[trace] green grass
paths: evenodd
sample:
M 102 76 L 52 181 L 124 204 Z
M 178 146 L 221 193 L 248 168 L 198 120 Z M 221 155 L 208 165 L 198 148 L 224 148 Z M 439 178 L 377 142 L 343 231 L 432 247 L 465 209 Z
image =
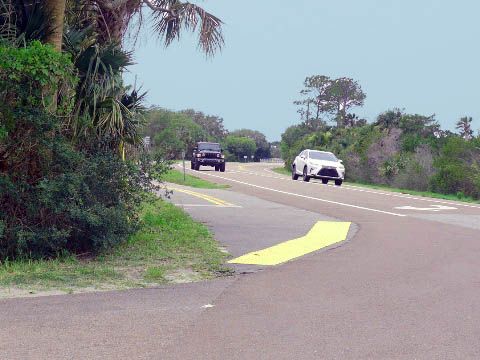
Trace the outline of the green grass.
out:
M 86 264 L 80 262 L 73 256 L 58 259 L 46 260 L 19 260 L 12 262 L 6 262 L 0 265 L 0 286 L 4 287 L 21 286 L 33 286 L 38 289 L 48 289 L 51 284 L 55 284 L 59 287 L 68 287 L 76 285 L 83 287 L 91 286 L 96 282 L 104 280 L 114 280 L 121 279 L 122 275 L 116 271 L 113 267 L 107 264 L 96 263 Z
M 187 173 L 184 182 L 184 177 L 183 172 L 171 169 L 164 177 L 163 180 L 166 182 L 178 184 L 197 188 L 218 189 L 224 189 L 230 187 L 226 185 L 218 185 L 188 174 Z
M 438 199 L 459 201 L 480 204 L 480 202 L 472 198 L 463 197 L 459 198 L 458 196 L 454 195 L 440 194 L 438 193 L 409 190 L 381 185 L 376 185 L 359 183 L 351 182 L 345 182 L 344 184 L 369 188 L 373 189 L 382 190 L 423 197 L 435 198 Z M 291 171 L 282 167 L 280 168 L 273 168 L 272 170 L 277 173 L 285 175 L 291 175 Z
M 292 172 L 283 167 L 278 167 L 280 168 L 272 168 L 272 172 L 273 171 L 277 173 L 287 175 L 291 175 L 292 173 Z
M 146 269 L 144 276 L 146 279 L 154 281 L 164 281 L 166 272 L 164 268 L 156 266 L 153 266 Z
M 222 265 L 229 254 L 220 250 L 217 243 L 204 225 L 193 221 L 187 213 L 171 204 L 159 200 L 152 204 L 145 204 L 140 211 L 145 224 L 138 233 L 130 237 L 127 243 L 109 252 L 84 260 L 71 256 L 50 260 L 17 260 L 13 262 L 8 261 L 0 264 L 0 298 L 8 295 L 11 289 L 23 289 L 32 292 L 40 292 L 46 290 L 60 290 L 66 293 L 71 293 L 83 288 L 104 289 L 122 289 L 136 287 L 143 287 L 180 281 L 189 281 L 207 279 L 230 274 L 231 270 Z

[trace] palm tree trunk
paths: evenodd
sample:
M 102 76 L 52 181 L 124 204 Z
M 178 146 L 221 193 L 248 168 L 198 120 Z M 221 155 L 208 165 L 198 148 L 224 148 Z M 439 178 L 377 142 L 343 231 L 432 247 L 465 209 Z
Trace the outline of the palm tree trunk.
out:
M 66 0 L 45 0 L 46 4 L 48 5 L 52 12 L 53 20 L 53 26 L 54 30 L 51 35 L 47 39 L 47 43 L 54 45 L 57 51 L 61 52 L 62 48 L 62 42 L 64 22 L 65 11 L 66 5 Z

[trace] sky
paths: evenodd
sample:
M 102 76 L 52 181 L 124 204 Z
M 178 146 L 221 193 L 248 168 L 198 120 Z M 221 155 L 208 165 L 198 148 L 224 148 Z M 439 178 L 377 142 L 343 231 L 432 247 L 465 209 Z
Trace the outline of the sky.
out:
M 142 32 L 135 46 L 134 55 L 136 63 L 125 76 L 126 83 L 135 83 L 148 91 L 148 104 L 172 110 L 193 109 L 222 117 L 227 130 L 247 128 L 263 132 L 269 141 L 279 140 L 287 127 L 301 122 L 294 101 L 299 99 L 306 76 L 325 75 L 333 78 L 350 77 L 359 82 L 366 95 L 365 106 L 351 110 L 372 123 L 380 113 L 393 108 L 402 108 L 407 112 L 428 115 L 434 114 L 444 129 L 454 130 L 456 122 L 463 116 L 473 116 L 473 129 L 480 129 L 480 0 L 299 0 L 293 1 L 275 0 L 210 0 L 200 1 L 190 0 L 221 19 L 225 23 L 223 27 L 225 42 L 224 48 L 212 58 L 208 58 L 196 48 L 196 36 L 184 32 L 181 39 L 167 48 L 148 30 Z

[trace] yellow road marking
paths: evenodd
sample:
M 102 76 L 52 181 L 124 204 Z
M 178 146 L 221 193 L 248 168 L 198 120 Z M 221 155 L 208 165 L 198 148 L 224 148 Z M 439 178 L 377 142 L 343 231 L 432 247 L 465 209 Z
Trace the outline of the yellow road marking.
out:
M 219 206 L 235 206 L 235 205 L 226 201 L 216 198 L 212 196 L 192 191 L 184 189 L 176 188 L 170 188 L 173 190 L 188 194 L 205 200 L 209 202 L 213 203 Z
M 331 245 L 346 239 L 351 223 L 349 222 L 329 222 L 319 221 L 313 227 L 305 236 L 296 239 L 290 240 L 268 248 L 250 253 L 228 261 L 228 263 L 262 265 L 276 265 L 312 252 Z

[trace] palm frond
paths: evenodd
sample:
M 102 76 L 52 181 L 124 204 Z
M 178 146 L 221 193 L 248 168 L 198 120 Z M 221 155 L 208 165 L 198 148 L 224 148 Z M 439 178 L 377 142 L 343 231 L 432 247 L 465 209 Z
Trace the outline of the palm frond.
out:
M 203 50 L 206 55 L 213 55 L 217 50 L 221 50 L 224 44 L 224 40 L 221 28 L 223 22 L 218 18 L 198 6 L 188 2 L 183 2 L 176 0 L 158 0 L 153 2 L 158 8 L 162 8 L 169 11 L 155 11 L 153 17 L 155 22 L 154 29 L 158 34 L 160 38 L 164 38 L 165 47 L 169 45 L 175 40 L 179 40 L 183 29 L 193 32 L 199 30 L 198 47 Z
M 97 110 L 98 114 L 95 119 L 95 127 L 99 136 L 111 139 L 112 147 L 117 148 L 121 141 L 136 145 L 142 141 L 139 134 L 140 127 L 143 123 L 143 118 L 139 111 L 142 100 L 137 95 L 135 90 L 131 94 L 125 93 L 119 99 L 115 97 L 109 97 L 97 104 Z
M 96 38 L 94 34 L 94 30 L 93 25 L 82 29 L 69 27 L 67 24 L 64 29 L 63 42 L 63 51 L 69 53 L 72 57 L 74 63 L 76 62 L 79 56 L 83 54 L 86 49 L 92 46 L 96 43 Z

